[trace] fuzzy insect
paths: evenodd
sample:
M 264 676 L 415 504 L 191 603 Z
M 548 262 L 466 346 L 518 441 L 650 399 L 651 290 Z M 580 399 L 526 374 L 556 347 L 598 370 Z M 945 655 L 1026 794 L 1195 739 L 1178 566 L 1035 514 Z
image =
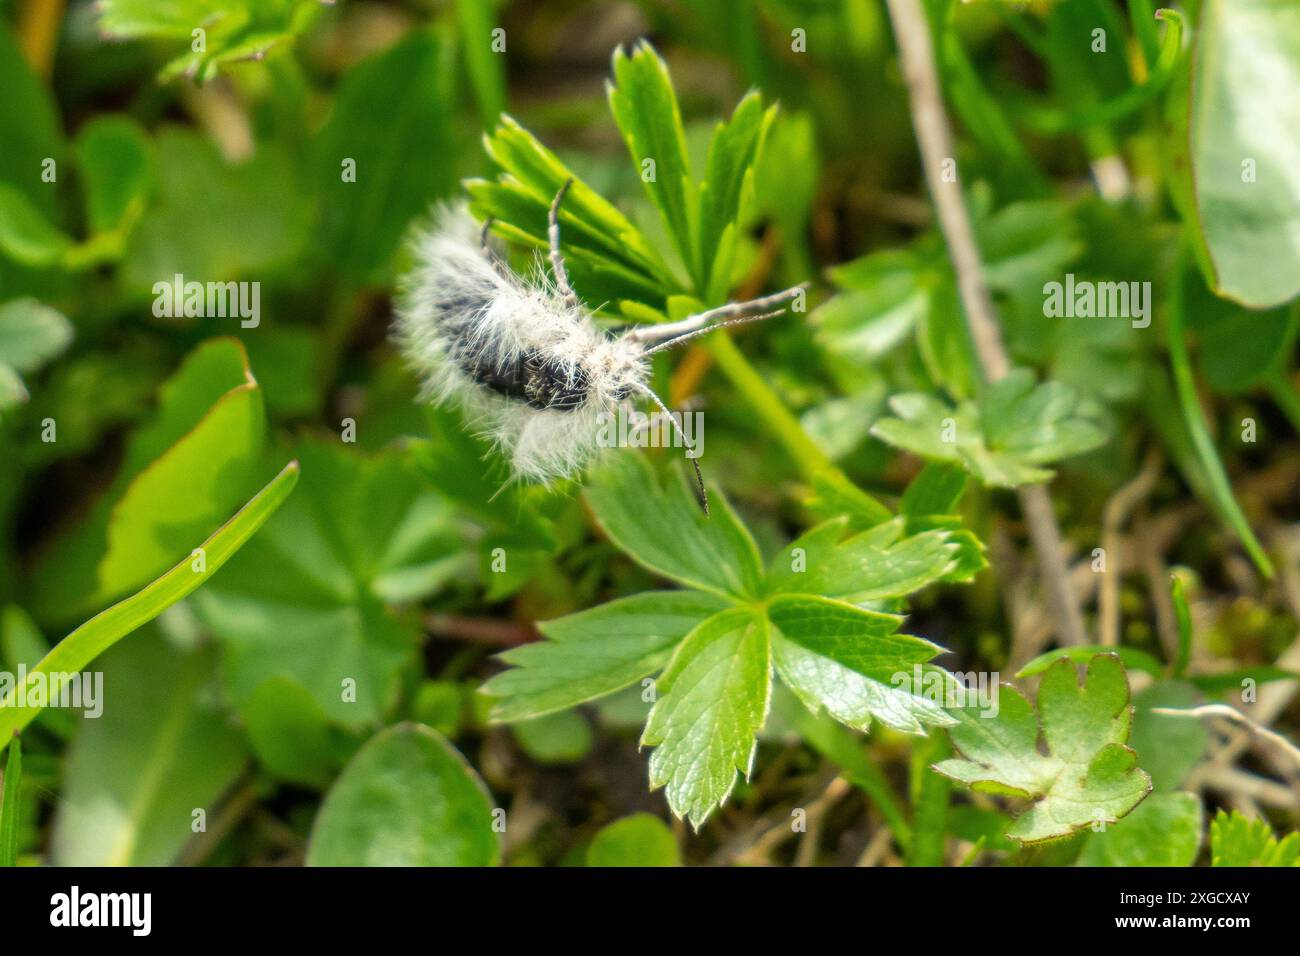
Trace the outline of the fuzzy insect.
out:
M 751 301 L 729 304 L 672 323 L 636 327 L 615 336 L 600 330 L 569 284 L 559 241 L 558 211 L 571 184 L 571 179 L 560 188 L 550 208 L 548 230 L 553 281 L 539 268 L 536 278 L 525 279 L 512 271 L 489 247 L 490 219 L 479 229 L 463 207 L 444 209 L 416 244 L 416 266 L 406 278 L 398 312 L 397 339 L 409 363 L 424 380 L 426 397 L 438 402 L 459 402 L 470 422 L 502 449 L 517 478 L 543 482 L 569 476 L 584 467 L 598 451 L 601 421 L 638 397 L 648 398 L 669 420 L 687 449 L 691 448 L 679 424 L 649 385 L 650 356 L 721 327 L 769 318 L 785 310 L 777 307 L 797 297 L 803 285 Z M 691 457 L 705 514 L 709 507 L 697 459 Z

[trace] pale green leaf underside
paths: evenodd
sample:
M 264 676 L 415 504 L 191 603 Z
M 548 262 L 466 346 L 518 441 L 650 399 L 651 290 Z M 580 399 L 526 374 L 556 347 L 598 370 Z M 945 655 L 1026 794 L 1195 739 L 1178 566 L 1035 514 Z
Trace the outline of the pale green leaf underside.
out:
M 1046 671 L 1039 688 L 1037 720 L 1028 701 L 1010 686 L 1001 688 L 998 716 L 982 716 L 979 708 L 953 709 L 960 723 L 949 732 L 962 757 L 941 762 L 935 770 L 977 789 L 1031 798 L 1035 804 L 1015 821 L 1007 835 L 1027 844 L 1062 837 L 1095 823 L 1111 823 L 1127 814 L 1151 791 L 1150 777 L 1136 766 L 1136 755 L 1126 745 L 1132 718 L 1126 676 L 1118 657 L 1099 655 L 1090 663 L 1083 688 L 1077 684 L 1075 665 L 1063 659 Z M 1038 752 L 1040 724 L 1047 753 Z

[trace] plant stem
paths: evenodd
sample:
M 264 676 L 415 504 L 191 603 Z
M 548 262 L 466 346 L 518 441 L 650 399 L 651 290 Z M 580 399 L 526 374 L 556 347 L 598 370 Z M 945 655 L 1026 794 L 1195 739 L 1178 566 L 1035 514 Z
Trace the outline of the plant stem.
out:
M 959 182 L 944 183 L 939 173 L 945 160 L 955 156 L 951 131 L 943 102 L 929 27 L 920 0 L 887 0 L 899 50 L 900 63 L 907 85 L 925 175 L 957 277 L 963 307 L 984 375 L 991 382 L 1007 376 L 1011 368 L 983 272 L 979 252 Z M 1038 557 L 1049 600 L 1057 620 L 1057 638 L 1065 645 L 1087 644 L 1081 612 L 1071 588 L 1059 529 L 1048 492 L 1044 486 L 1032 485 L 1018 489 L 1022 510 Z
M 811 479 L 816 474 L 830 470 L 837 470 L 825 452 L 806 434 L 798 420 L 777 394 L 752 366 L 726 333 L 710 337 L 709 349 L 719 366 L 788 451 L 805 478 Z

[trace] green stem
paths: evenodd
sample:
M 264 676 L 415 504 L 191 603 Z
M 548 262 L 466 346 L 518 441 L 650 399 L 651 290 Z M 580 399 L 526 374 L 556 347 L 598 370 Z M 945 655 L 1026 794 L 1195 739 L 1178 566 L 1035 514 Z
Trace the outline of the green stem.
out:
M 1234 496 L 1224 468 L 1212 441 L 1198 401 L 1193 374 L 1185 340 L 1183 322 L 1183 296 L 1175 290 L 1169 313 L 1168 344 L 1177 397 L 1192 443 L 1208 481 L 1213 498 L 1224 517 L 1236 533 L 1261 574 L 1270 579 L 1275 575 L 1273 565 L 1250 527 L 1246 518 Z
M 810 480 L 816 475 L 835 468 L 829 457 L 806 433 L 798 420 L 776 393 L 752 366 L 730 337 L 724 334 L 709 336 L 709 348 L 719 366 L 790 454 L 804 477 Z

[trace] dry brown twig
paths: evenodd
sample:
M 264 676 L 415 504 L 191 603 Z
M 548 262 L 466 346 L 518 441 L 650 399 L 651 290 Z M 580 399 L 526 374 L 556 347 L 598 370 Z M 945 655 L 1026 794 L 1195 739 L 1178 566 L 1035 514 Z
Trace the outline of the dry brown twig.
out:
M 912 115 L 926 178 L 958 280 L 959 291 L 980 365 L 988 381 L 995 382 L 1009 374 L 1011 368 L 982 268 L 979 252 L 959 182 L 943 183 L 939 172 L 944 161 L 955 156 L 950 125 L 945 111 L 928 23 L 919 0 L 886 0 L 899 51 L 900 64 L 908 89 Z M 1071 589 L 1062 539 L 1049 494 L 1044 486 L 1032 485 L 1017 489 L 1021 507 L 1039 560 L 1045 587 L 1054 613 L 1058 640 L 1067 646 L 1087 643 L 1082 615 Z

